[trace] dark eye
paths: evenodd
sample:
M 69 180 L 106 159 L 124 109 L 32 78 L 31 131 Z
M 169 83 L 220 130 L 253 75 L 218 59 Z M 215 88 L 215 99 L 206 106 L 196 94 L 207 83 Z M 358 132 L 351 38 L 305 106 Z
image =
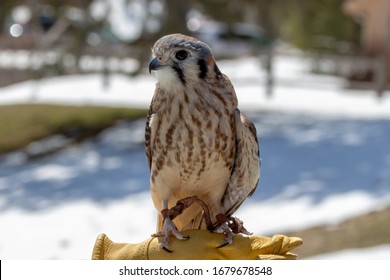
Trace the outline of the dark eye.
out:
M 188 56 L 188 52 L 184 50 L 180 50 L 176 53 L 175 58 L 179 60 L 183 60 L 187 58 Z

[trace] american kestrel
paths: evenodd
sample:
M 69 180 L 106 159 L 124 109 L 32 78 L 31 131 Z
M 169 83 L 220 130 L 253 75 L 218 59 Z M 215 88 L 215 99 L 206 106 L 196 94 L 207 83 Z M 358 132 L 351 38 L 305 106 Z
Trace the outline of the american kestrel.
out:
M 217 66 L 209 45 L 194 38 L 180 34 L 172 34 L 160 38 L 154 45 L 152 49 L 153 58 L 149 66 L 149 72 L 154 71 L 158 80 L 147 117 L 145 133 L 146 154 L 150 171 L 150 185 L 152 200 L 158 212 L 157 231 L 159 236 L 165 236 L 160 246 L 168 251 L 169 236 L 173 235 L 180 239 L 188 239 L 179 232 L 186 229 L 207 229 L 202 208 L 196 204 L 192 205 L 173 221 L 167 214 L 167 209 L 175 205 L 178 200 L 195 195 L 208 206 L 212 222 L 217 232 L 223 232 L 227 235 L 225 245 L 232 243 L 232 233 L 228 225 L 229 219 L 247 197 L 255 191 L 260 175 L 260 157 L 255 125 L 237 109 L 238 103 L 234 88 L 226 75 L 222 74 Z

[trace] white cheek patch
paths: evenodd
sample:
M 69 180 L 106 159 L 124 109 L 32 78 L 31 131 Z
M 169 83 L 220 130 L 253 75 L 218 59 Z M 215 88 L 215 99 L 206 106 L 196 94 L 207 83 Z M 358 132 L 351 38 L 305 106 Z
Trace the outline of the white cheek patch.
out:
M 170 91 L 174 90 L 178 87 L 181 86 L 181 82 L 179 78 L 177 77 L 177 73 L 170 67 L 164 67 L 155 72 L 161 88 L 163 89 L 170 90 Z
M 167 66 L 156 71 L 156 76 L 159 82 L 162 83 L 171 82 L 171 80 L 176 79 L 176 74 L 174 70 L 171 67 Z

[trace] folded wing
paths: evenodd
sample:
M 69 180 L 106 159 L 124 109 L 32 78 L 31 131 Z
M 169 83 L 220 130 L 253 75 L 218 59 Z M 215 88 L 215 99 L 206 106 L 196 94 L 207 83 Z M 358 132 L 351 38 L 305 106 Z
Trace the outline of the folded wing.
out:
M 257 134 L 255 126 L 251 120 L 237 109 L 235 114 L 236 130 L 236 153 L 234 165 L 224 196 L 222 199 L 222 204 L 225 211 L 225 215 L 228 216 L 232 215 L 240 206 L 246 198 L 252 195 L 257 187 L 260 176 L 260 157 L 259 146 L 257 138 Z

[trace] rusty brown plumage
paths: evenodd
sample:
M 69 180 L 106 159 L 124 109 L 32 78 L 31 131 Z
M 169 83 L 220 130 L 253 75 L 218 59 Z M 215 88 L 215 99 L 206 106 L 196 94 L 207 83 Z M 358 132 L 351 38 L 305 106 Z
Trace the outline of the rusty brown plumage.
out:
M 165 230 L 167 222 L 161 211 L 175 205 L 178 200 L 195 195 L 207 205 L 210 211 L 212 222 L 217 223 L 217 215 L 222 214 L 229 216 L 233 214 L 248 196 L 252 194 L 256 188 L 260 175 L 260 158 L 255 125 L 237 109 L 237 98 L 233 87 L 226 75 L 222 74 L 216 64 L 210 48 L 204 43 L 194 38 L 178 34 L 171 34 L 163 37 L 156 42 L 152 50 L 154 57 L 149 66 L 150 71 L 155 71 L 158 80 L 147 117 L 145 132 L 145 148 L 151 174 L 150 181 L 153 202 L 159 213 L 158 217 L 157 230 L 167 237 L 170 233 Z M 198 205 L 193 205 L 175 219 L 175 225 L 179 231 L 194 228 L 206 229 L 202 208 Z M 183 237 L 174 232 L 177 237 Z

